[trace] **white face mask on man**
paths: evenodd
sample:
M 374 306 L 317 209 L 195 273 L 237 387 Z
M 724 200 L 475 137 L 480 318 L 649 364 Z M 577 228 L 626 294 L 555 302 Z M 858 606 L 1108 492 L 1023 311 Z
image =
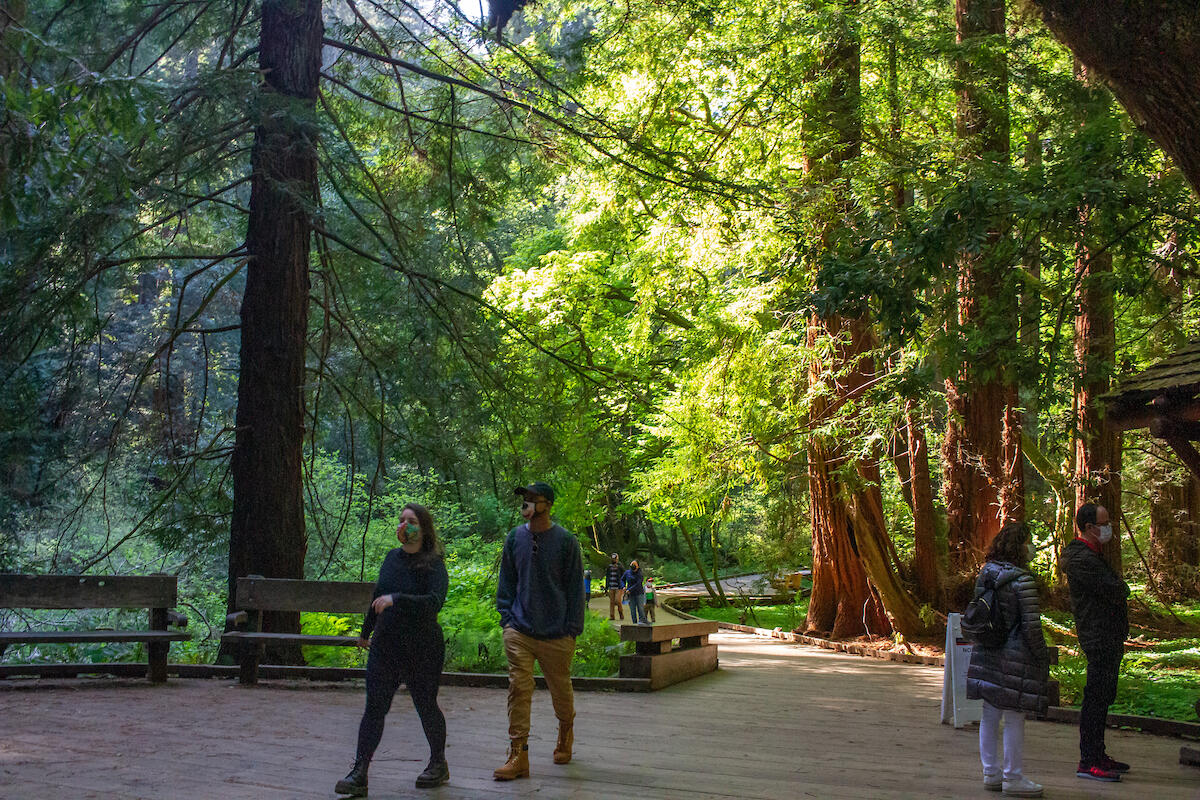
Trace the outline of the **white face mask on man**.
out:
M 1112 539 L 1113 533 L 1111 524 L 1107 524 L 1105 525 L 1098 525 L 1097 527 L 1099 531 L 1097 538 L 1099 543 L 1104 544 L 1108 543 Z

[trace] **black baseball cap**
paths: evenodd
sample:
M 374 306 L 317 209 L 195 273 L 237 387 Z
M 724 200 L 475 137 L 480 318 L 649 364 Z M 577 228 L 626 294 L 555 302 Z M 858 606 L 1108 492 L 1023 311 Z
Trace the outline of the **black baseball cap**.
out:
M 554 489 L 547 483 L 543 482 L 534 482 L 527 486 L 523 487 L 515 487 L 514 494 L 524 497 L 533 496 L 539 496 L 544 498 L 548 503 L 553 504 L 555 497 Z

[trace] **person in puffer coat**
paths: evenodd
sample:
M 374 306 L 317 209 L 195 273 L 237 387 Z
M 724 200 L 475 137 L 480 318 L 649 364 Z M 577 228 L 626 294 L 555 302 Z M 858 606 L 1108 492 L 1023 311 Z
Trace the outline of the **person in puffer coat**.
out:
M 977 595 L 992 581 L 996 587 L 1000 610 L 1010 633 L 1001 647 L 989 647 L 977 644 L 973 647 L 967 678 L 967 698 L 984 700 L 980 730 L 980 756 L 983 769 L 985 790 L 1002 790 L 1006 796 L 1041 797 L 1043 787 L 1023 776 L 1024 716 L 1026 712 L 1045 713 L 1048 705 L 1047 694 L 1049 654 L 1042 632 L 1037 584 L 1027 567 L 1033 553 L 1030 531 L 1023 523 L 1009 523 L 1002 528 L 993 541 L 976 582 Z M 1001 718 L 1004 722 L 1002 762 L 997 753 Z

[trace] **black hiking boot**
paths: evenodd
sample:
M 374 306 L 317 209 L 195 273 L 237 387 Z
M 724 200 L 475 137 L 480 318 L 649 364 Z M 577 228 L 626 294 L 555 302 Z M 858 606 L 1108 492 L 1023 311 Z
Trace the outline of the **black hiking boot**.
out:
M 417 778 L 415 784 L 417 788 L 429 788 L 438 786 L 447 783 L 450 776 L 447 763 L 444 758 L 436 761 L 431 760 L 423 772 Z
M 335 784 L 335 793 L 353 796 L 366 796 L 368 792 L 368 770 L 369 762 L 365 759 L 357 759 L 348 775 Z

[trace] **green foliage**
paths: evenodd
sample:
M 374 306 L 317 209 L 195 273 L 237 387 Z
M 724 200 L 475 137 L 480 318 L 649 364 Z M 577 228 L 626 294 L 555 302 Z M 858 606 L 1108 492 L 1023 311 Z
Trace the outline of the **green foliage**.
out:
M 741 606 L 737 605 L 723 607 L 701 604 L 693 613 L 697 616 L 707 619 L 767 629 L 781 628 L 789 632 L 804 626 L 807 615 L 808 603 L 808 596 L 797 596 L 794 604 Z

